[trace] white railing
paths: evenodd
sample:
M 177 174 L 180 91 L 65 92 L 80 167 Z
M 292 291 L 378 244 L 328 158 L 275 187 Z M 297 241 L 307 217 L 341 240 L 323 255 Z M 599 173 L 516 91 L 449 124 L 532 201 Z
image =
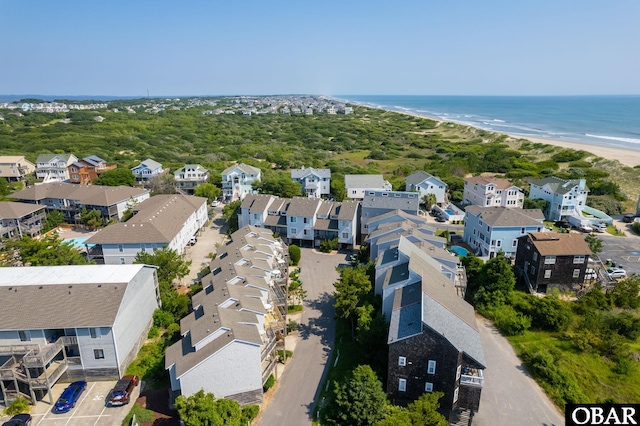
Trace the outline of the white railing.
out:
M 482 370 L 478 370 L 478 376 L 465 375 L 461 375 L 460 382 L 462 384 L 474 386 L 478 386 L 482 387 L 483 385 L 483 375 Z

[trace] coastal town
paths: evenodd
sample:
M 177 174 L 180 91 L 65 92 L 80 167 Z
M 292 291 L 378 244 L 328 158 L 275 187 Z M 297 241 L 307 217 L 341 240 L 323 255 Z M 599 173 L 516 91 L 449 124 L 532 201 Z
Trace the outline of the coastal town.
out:
M 300 424 L 308 422 L 303 399 L 312 398 L 312 418 L 332 422 L 348 408 L 334 404 L 330 388 L 343 379 L 331 372 L 347 349 L 335 336 L 342 321 L 360 323 L 361 308 L 369 309 L 370 323 L 381 322 L 376 335 L 360 326 L 349 334 L 357 341 L 370 341 L 371 362 L 385 379 L 383 397 L 403 411 L 425 398 L 437 397 L 437 415 L 449 425 L 501 424 L 503 418 L 519 418 L 518 424 L 562 424 L 562 412 L 528 375 L 523 375 L 507 337 L 531 330 L 568 330 L 568 312 L 549 325 L 542 319 L 598 294 L 619 294 L 624 285 L 637 290 L 619 308 L 638 302 L 638 210 L 613 215 L 592 206 L 587 178 L 567 178 L 562 174 L 514 181 L 498 173 L 466 174 L 457 190 L 429 169 L 407 173 L 400 183 L 381 173 L 345 173 L 307 165 L 280 171 L 275 186 L 268 186 L 274 172 L 260 163 L 227 162 L 222 170 L 195 163 L 165 165 L 151 157 L 125 168 L 95 155 L 59 152 L 0 156 L 0 179 L 5 182 L 0 209 L 0 234 L 2 238 L 0 286 L 6 289 L 0 323 L 0 396 L 5 408 L 25 400 L 37 425 L 56 418 L 54 404 L 70 381 L 107 394 L 115 381 L 134 374 L 133 398 L 146 398 L 154 416 L 160 416 L 205 393 L 237 404 L 255 424 Z M 68 113 L 77 109 L 104 115 L 142 111 L 149 115 L 199 107 L 199 115 L 353 115 L 355 107 L 321 97 L 274 96 L 129 101 L 128 105 L 106 103 L 20 102 L 0 104 L 1 115 Z M 97 401 L 76 406 L 96 424 L 114 424 Z M 153 372 L 142 369 L 149 346 L 162 353 Z M 526 316 L 507 303 L 525 297 L 530 306 Z M 20 314 L 25 305 L 43 313 L 36 317 Z M 116 408 L 109 415 L 124 419 L 129 409 Z M 367 285 L 364 290 L 352 288 L 358 275 Z M 507 381 L 520 390 L 516 395 L 499 384 Z

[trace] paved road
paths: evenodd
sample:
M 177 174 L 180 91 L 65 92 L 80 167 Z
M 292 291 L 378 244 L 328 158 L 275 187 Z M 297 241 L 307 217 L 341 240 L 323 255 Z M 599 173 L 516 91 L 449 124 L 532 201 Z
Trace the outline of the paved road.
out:
M 603 250 L 599 257 L 604 261 L 610 258 L 620 266 L 626 270 L 627 274 L 635 273 L 640 274 L 640 237 L 632 234 L 626 237 L 613 236 L 608 234 L 596 234 L 598 238 L 601 238 L 603 242 Z
M 331 359 L 335 336 L 335 323 L 332 293 L 334 289 L 333 284 L 338 277 L 335 267 L 339 264 L 346 264 L 346 253 L 323 254 L 310 249 L 302 249 L 300 277 L 308 295 L 304 302 L 304 310 L 300 324 L 300 337 L 293 356 L 280 380 L 276 393 L 261 415 L 258 425 L 266 426 L 281 425 L 307 425 L 311 423 L 322 381 Z
M 478 316 L 478 324 L 484 349 L 487 368 L 484 375 L 485 379 L 481 397 L 480 409 L 473 422 L 474 426 L 564 426 L 564 416 L 560 411 L 549 399 L 544 392 L 524 368 L 508 341 L 501 335 L 490 322 L 483 318 Z

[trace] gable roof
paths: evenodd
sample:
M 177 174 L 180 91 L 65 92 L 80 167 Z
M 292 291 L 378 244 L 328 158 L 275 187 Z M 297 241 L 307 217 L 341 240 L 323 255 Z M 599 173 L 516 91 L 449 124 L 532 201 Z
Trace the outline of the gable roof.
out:
M 528 226 L 541 226 L 544 219 L 544 215 L 540 209 L 512 209 L 505 207 L 483 207 L 471 205 L 466 207 L 466 212 L 479 217 L 488 225 L 492 227 Z
M 379 174 L 374 175 L 368 174 L 359 174 L 357 175 L 344 175 L 346 189 L 347 188 L 354 188 L 377 189 L 384 189 L 384 180 L 383 175 Z
M 569 192 L 576 186 L 580 185 L 580 180 L 578 179 L 565 180 L 554 176 L 551 176 L 532 181 L 531 184 L 542 187 L 548 185 L 552 190 L 554 192 L 558 194 L 565 194 Z M 585 185 L 585 190 L 589 191 L 588 187 Z
M 242 163 L 235 165 L 229 167 L 222 172 L 222 175 L 227 175 L 231 173 L 236 169 L 238 169 L 246 174 L 259 174 L 261 169 Z
M 37 211 L 45 208 L 45 206 L 36 204 L 15 202 L 0 202 L 0 219 L 18 219 Z
M 412 194 L 416 194 L 416 196 L 412 198 L 404 197 L 398 197 L 390 196 L 395 192 L 400 192 L 398 191 L 388 191 L 389 196 L 375 195 L 369 195 L 365 193 L 362 203 L 362 208 L 374 208 L 398 210 L 402 210 L 404 211 L 409 210 L 417 215 L 419 208 L 420 200 L 416 193 L 409 193 Z
M 207 202 L 207 198 L 178 194 L 160 194 L 145 200 L 134 208 L 135 215 L 126 222 L 113 224 L 100 230 L 86 241 L 87 244 L 124 244 L 147 243 L 170 243 L 181 231 L 185 221 Z
M 465 181 L 471 184 L 480 184 L 485 185 L 493 184 L 498 189 L 505 189 L 516 186 L 506 179 L 488 176 L 477 176 L 465 178 Z
M 311 217 L 315 216 L 317 210 L 322 202 L 322 200 L 317 198 L 293 197 L 291 200 L 289 207 L 287 211 L 287 216 L 307 217 Z
M 358 201 L 352 201 L 346 200 L 339 203 L 337 203 L 336 210 L 338 214 L 338 220 L 352 220 L 357 212 L 360 204 Z
M 148 190 L 124 186 L 116 186 L 80 185 L 58 182 L 54 182 L 31 186 L 31 187 L 9 195 L 8 197 L 21 200 L 38 201 L 48 198 L 53 198 L 74 200 L 81 204 L 101 206 L 109 206 L 149 192 Z
M 291 175 L 292 179 L 302 179 L 310 175 L 314 175 L 320 178 L 331 178 L 331 169 L 316 169 L 309 167 L 310 168 L 294 169 L 291 170 Z
M 80 266 L 56 266 L 3 268 L 0 278 L 0 296 L 3 306 L 0 310 L 0 330 L 13 330 L 113 326 L 128 284 L 142 269 L 156 267 L 145 265 L 82 265 Z
M 530 242 L 542 256 L 553 255 L 557 256 L 586 255 L 591 255 L 592 252 L 587 244 L 581 234 L 572 233 L 564 234 L 553 232 L 533 232 L 527 235 L 528 242 Z
M 132 168 L 132 170 L 140 169 L 143 168 L 147 168 L 151 170 L 161 169 L 162 168 L 162 164 L 152 159 L 148 158 L 135 167 Z
M 56 158 L 66 163 L 68 163 L 70 159 L 73 155 L 74 154 L 70 154 L 66 153 L 68 154 L 40 154 L 37 158 L 36 163 L 47 163 L 51 161 Z
M 418 185 L 426 180 L 432 178 L 437 180 L 442 183 L 446 186 L 446 184 L 439 178 L 428 173 L 424 171 L 418 171 L 410 175 L 405 178 L 405 182 L 407 186 L 412 185 Z

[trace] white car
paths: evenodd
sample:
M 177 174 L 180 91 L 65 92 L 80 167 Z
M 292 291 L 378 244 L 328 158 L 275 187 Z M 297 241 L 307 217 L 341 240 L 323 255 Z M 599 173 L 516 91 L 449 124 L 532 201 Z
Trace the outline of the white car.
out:
M 220 202 L 221 201 L 215 200 L 211 203 L 212 208 L 213 207 L 215 207 L 219 206 Z
M 621 268 L 614 267 L 612 268 L 607 269 L 607 273 L 610 278 L 623 278 L 627 276 L 627 274 L 625 270 Z
M 607 230 L 607 226 L 608 225 L 600 223 L 602 224 L 597 224 L 593 226 L 594 231 L 598 232 L 599 233 L 605 233 Z

